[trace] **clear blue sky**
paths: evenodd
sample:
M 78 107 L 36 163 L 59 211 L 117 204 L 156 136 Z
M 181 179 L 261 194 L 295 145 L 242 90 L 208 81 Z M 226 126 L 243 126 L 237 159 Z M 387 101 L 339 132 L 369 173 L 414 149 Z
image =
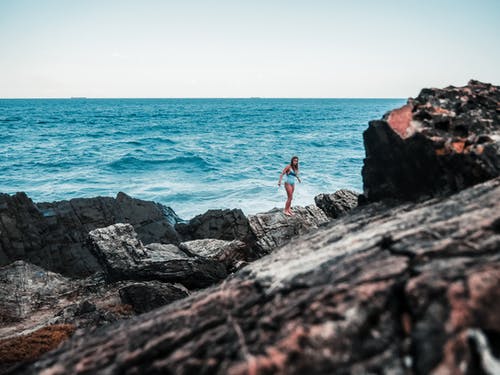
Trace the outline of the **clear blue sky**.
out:
M 325 1 L 263 0 L 241 1 L 183 0 L 175 1 L 163 0 L 121 1 L 107 0 L 66 1 L 48 0 L 0 0 L 0 97 L 60 97 L 77 96 L 100 97 L 401 97 L 416 96 L 421 88 L 466 84 L 470 78 L 500 84 L 500 0 L 436 0 L 432 1 L 378 0 Z

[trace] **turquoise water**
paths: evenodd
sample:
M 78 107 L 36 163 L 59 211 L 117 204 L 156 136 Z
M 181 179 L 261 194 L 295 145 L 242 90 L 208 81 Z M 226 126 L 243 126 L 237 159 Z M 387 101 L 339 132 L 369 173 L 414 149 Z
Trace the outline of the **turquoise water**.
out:
M 0 103 L 0 192 L 9 193 L 24 191 L 35 201 L 48 201 L 101 195 L 114 197 L 119 190 L 138 198 L 160 202 L 171 207 L 183 218 L 188 218 L 212 208 L 241 208 L 247 215 L 283 206 L 286 194 L 277 184 L 280 173 L 293 155 L 299 156 L 303 184 L 297 184 L 293 204 L 311 205 L 316 194 L 345 188 L 362 191 L 361 169 L 364 153 L 362 134 L 369 120 L 379 118 L 387 111 L 405 104 L 403 99 L 86 99 L 2 99 Z

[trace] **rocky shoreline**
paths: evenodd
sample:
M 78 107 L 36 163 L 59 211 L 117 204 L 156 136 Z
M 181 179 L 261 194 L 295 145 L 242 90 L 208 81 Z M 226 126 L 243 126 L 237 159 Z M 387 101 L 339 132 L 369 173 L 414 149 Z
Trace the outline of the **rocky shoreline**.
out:
M 169 207 L 119 194 L 114 198 L 94 198 L 35 204 L 23 193 L 0 196 L 0 370 L 11 374 L 178 373 L 289 373 L 495 374 L 500 368 L 500 294 L 500 87 L 471 80 L 467 86 L 422 90 L 418 97 L 370 124 L 364 135 L 366 157 L 363 169 L 364 194 L 344 190 L 315 197 L 315 205 L 295 208 L 295 217 L 285 216 L 279 208 L 247 217 L 239 210 L 211 210 L 188 221 L 181 220 Z

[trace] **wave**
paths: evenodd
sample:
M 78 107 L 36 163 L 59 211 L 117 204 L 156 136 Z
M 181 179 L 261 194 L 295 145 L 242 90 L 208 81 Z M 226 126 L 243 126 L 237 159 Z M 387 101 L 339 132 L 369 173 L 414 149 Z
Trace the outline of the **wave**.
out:
M 208 161 L 201 157 L 196 155 L 190 156 L 179 156 L 167 159 L 150 159 L 138 158 L 134 156 L 127 155 L 108 164 L 108 167 L 115 170 L 128 170 L 132 169 L 137 170 L 148 169 L 152 169 L 175 164 L 181 167 L 209 168 L 210 170 L 214 169 Z
M 22 121 L 23 119 L 22 117 L 16 116 L 11 116 L 13 117 L 8 117 L 0 118 L 0 122 L 13 122 Z

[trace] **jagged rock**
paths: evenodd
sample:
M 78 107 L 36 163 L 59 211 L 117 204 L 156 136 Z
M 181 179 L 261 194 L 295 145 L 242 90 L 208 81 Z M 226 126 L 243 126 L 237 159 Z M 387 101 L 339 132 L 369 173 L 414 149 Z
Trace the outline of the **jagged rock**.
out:
M 337 218 L 344 215 L 349 211 L 354 208 L 358 205 L 358 193 L 345 189 L 341 189 L 332 194 L 320 194 L 315 196 L 314 200 L 316 205 L 326 213 L 326 215 L 332 218 Z
M 297 374 L 434 373 L 471 374 L 486 371 L 481 358 L 490 354 L 498 356 L 497 345 L 500 329 L 500 294 L 500 177 L 446 198 L 438 198 L 422 203 L 411 203 L 390 207 L 378 203 L 367 205 L 298 238 L 244 268 L 223 283 L 129 321 L 124 321 L 89 334 L 77 331 L 71 339 L 33 364 L 18 367 L 12 373 L 33 374 L 45 371 L 52 374 L 75 373 L 218 373 L 222 374 L 277 373 Z
M 95 327 L 119 320 L 133 315 L 131 308 L 124 307 L 119 295 L 119 289 L 125 287 L 128 283 L 116 284 L 106 284 L 101 274 L 97 274 L 85 279 L 71 279 L 22 261 L 17 261 L 0 268 L 0 339 L 8 338 L 30 333 L 42 328 L 55 324 L 71 324 L 76 328 Z
M 92 251 L 103 267 L 110 281 L 127 280 L 135 280 L 139 281 L 156 280 L 171 282 L 179 282 L 188 287 L 194 288 L 207 286 L 225 278 L 227 274 L 224 265 L 211 259 L 196 257 L 179 257 L 176 252 L 174 256 L 165 247 L 156 252 L 154 247 L 149 249 L 144 246 L 138 238 L 131 224 L 116 224 L 107 227 L 93 230 L 89 234 Z
M 500 87 L 471 80 L 466 87 L 455 87 L 423 89 L 416 99 L 409 99 L 406 105 L 399 109 L 386 113 L 382 120 L 370 121 L 368 129 L 363 133 L 366 155 L 363 168 L 364 195 L 371 201 L 387 198 L 412 199 L 455 192 L 472 185 L 500 175 Z
M 170 303 L 181 298 L 188 296 L 190 294 L 186 288 L 179 284 L 163 283 L 155 281 L 150 281 L 148 282 L 135 282 L 123 287 L 119 291 L 122 302 L 125 304 L 131 305 L 136 313 L 142 313 Z
M 17 261 L 9 265 L 0 268 L 0 321 L 6 322 L 13 321 L 19 321 L 48 306 L 57 306 L 62 303 L 61 298 L 66 294 L 75 289 L 70 280 L 58 274 L 43 269 L 37 266 L 21 261 Z
M 232 241 L 233 240 L 240 240 L 252 246 L 254 238 L 249 225 L 248 220 L 240 209 L 226 209 L 224 210 L 209 210 L 203 214 L 196 216 L 186 223 L 179 223 L 175 225 L 175 228 L 185 241 L 208 238 Z
M 115 199 L 107 197 L 81 198 L 50 203 L 34 203 L 22 192 L 14 195 L 0 194 L 0 265 L 4 265 L 16 260 L 22 259 L 42 267 L 71 277 L 86 276 L 101 269 L 99 264 L 86 245 L 88 231 L 120 222 L 131 223 L 143 242 L 179 243 L 179 239 L 173 225 L 180 220 L 171 209 L 157 203 L 144 201 L 132 198 L 120 192 Z
M 252 250 L 244 242 L 237 240 L 229 241 L 213 239 L 201 239 L 179 243 L 179 248 L 185 252 L 197 256 L 199 256 L 215 260 L 224 264 L 229 271 L 233 271 L 240 268 L 249 261 L 254 260 L 256 256 Z
M 151 243 L 144 246 L 151 252 L 148 252 L 149 255 L 159 257 L 164 260 L 184 258 L 189 255 L 177 246 L 172 244 Z
M 283 210 L 276 208 L 267 212 L 249 216 L 248 220 L 252 231 L 257 239 L 255 246 L 261 254 L 265 254 L 269 253 L 275 248 L 287 242 L 292 238 L 300 235 L 329 221 L 329 219 L 321 209 L 313 205 L 304 207 L 297 206 L 293 207 L 294 216 L 288 216 L 283 213 Z

